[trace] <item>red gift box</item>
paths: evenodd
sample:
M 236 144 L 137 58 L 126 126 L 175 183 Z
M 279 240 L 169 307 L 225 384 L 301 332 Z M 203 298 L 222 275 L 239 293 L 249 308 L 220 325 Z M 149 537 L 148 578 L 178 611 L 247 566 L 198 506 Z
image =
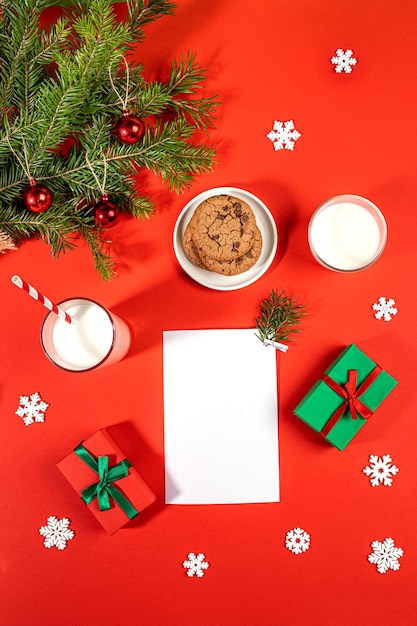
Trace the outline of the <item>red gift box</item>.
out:
M 105 428 L 100 429 L 57 464 L 58 468 L 84 501 L 93 514 L 109 534 L 113 534 L 148 506 L 155 500 L 155 495 L 132 466 Z M 103 508 L 103 497 L 108 506 Z M 102 478 L 105 473 L 109 480 Z M 92 466 L 100 468 L 95 471 Z

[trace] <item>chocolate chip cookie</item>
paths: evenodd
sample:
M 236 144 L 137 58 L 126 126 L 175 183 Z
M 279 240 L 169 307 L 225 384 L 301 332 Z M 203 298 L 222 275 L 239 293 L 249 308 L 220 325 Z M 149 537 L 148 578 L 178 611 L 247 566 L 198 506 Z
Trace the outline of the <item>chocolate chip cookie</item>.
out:
M 192 238 L 191 231 L 191 227 L 189 223 L 184 232 L 182 243 L 185 255 L 195 266 L 202 268 L 206 268 L 200 257 L 196 246 Z
M 233 260 L 229 261 L 220 261 L 207 257 L 200 253 L 199 257 L 206 269 L 228 276 L 233 276 L 245 272 L 255 265 L 260 256 L 262 249 L 262 235 L 259 229 L 255 225 L 254 236 L 254 242 L 252 247 L 249 251 Z
M 191 235 L 199 255 L 218 261 L 232 261 L 246 254 L 254 245 L 256 222 L 253 211 L 245 201 L 229 195 L 219 195 L 208 198 L 197 207 L 190 223 Z
M 228 276 L 232 276 L 245 272 L 255 265 L 262 251 L 262 234 L 257 226 L 255 216 L 251 208 L 245 201 L 229 195 L 219 195 L 208 198 L 196 208 L 183 234 L 183 247 L 186 257 L 197 267 Z M 205 253 L 208 248 L 211 254 Z

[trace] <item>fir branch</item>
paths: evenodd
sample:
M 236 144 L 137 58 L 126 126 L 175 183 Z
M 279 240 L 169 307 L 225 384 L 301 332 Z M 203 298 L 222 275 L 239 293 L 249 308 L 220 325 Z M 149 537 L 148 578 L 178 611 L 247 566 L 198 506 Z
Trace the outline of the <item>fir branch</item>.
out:
M 143 117 L 152 116 L 159 116 L 170 106 L 172 99 L 166 84 L 155 81 L 143 85 L 143 87 L 136 96 L 137 113 Z
M 173 111 L 177 115 L 185 115 L 198 130 L 204 130 L 214 126 L 215 113 L 218 103 L 216 96 L 197 99 L 189 97 L 202 87 L 202 83 L 205 79 L 207 73 L 195 62 L 195 54 L 188 53 L 184 60 L 181 56 L 178 62 L 174 59 L 172 63 L 169 80 L 167 84 L 155 82 L 145 85 L 138 95 L 138 106 L 142 115 L 158 115 L 166 109 Z
M 34 158 L 43 150 L 52 148 L 65 139 L 73 127 L 85 121 L 86 113 L 90 114 L 94 108 L 95 91 L 102 84 L 104 72 L 107 80 L 107 68 L 111 59 L 116 55 L 115 50 L 122 45 L 128 35 L 126 28 L 121 24 L 117 24 L 111 6 L 107 0 L 92 0 L 89 14 L 82 11 L 73 24 L 74 39 L 78 42 L 73 55 L 55 52 L 53 56 L 59 70 L 53 80 L 44 82 L 33 105 L 49 112 L 49 125 L 44 128 L 43 137 L 35 153 Z
M 137 43 L 142 41 L 144 37 L 144 32 L 143 27 L 147 24 L 154 21 L 163 15 L 173 15 L 176 7 L 175 3 L 168 0 L 127 0 L 130 31 L 133 42 Z
M 111 61 L 113 62 L 122 56 L 120 49 L 124 47 L 129 39 L 129 30 L 125 24 L 117 21 L 112 7 L 108 0 L 91 0 L 84 8 L 80 7 L 78 13 L 71 14 L 71 22 L 73 26 L 72 38 L 68 42 L 71 52 L 71 62 L 78 68 L 80 81 L 91 81 L 92 87 L 99 82 L 104 71 L 107 80 L 107 68 Z
M 24 101 L 27 61 L 38 41 L 38 23 L 41 12 L 49 4 L 44 0 L 26 0 L 25 3 L 10 2 L 3 8 L 2 26 L 0 38 L 0 110 L 5 111 L 9 110 L 14 106 L 20 106 Z
M 153 172 L 177 192 L 190 185 L 195 175 L 211 171 L 214 165 L 215 149 L 192 140 L 195 132 L 212 126 L 216 104 L 214 98 L 196 96 L 206 75 L 191 54 L 172 63 L 168 84 L 144 81 L 142 65 L 129 62 L 128 68 L 121 62 L 135 43 L 143 38 L 143 26 L 163 15 L 172 14 L 175 4 L 166 0 L 136 0 L 128 3 L 128 19 L 120 22 L 116 17 L 111 0 L 79 0 L 75 6 L 63 10 L 63 17 L 46 29 L 40 26 L 41 11 L 54 4 L 69 5 L 71 0 L 9 0 L 1 5 L 3 13 L 0 23 L 0 205 L 0 229 L 18 245 L 22 239 L 36 237 L 48 243 L 54 256 L 74 248 L 81 237 L 88 243 L 100 274 L 107 278 L 114 275 L 115 269 L 104 240 L 105 234 L 94 221 L 94 205 L 103 190 L 102 178 L 106 167 L 106 191 L 123 211 L 134 217 L 147 218 L 156 208 L 152 199 L 136 193 L 136 175 L 143 169 Z M 126 94 L 127 69 L 131 75 L 126 103 L 133 112 L 145 118 L 145 134 L 135 145 L 124 145 L 114 135 L 114 125 L 121 112 L 121 103 L 115 91 Z M 30 177 L 47 185 L 53 194 L 53 204 L 45 213 L 33 214 L 23 206 L 22 195 Z
M 53 256 L 58 256 L 66 250 L 73 250 L 76 246 L 73 236 L 74 234 L 74 223 L 70 216 L 56 215 L 50 212 L 43 214 L 35 214 L 21 209 L 18 218 L 12 208 L 8 208 L 0 207 L 0 228 L 14 240 L 33 237 L 41 240 L 49 245 Z
M 133 217 L 138 218 L 147 218 L 151 216 L 156 210 L 155 204 L 149 197 L 135 195 L 131 197 L 129 203 L 129 208 L 131 213 Z
M 48 30 L 42 29 L 39 34 L 39 41 L 40 44 L 38 54 L 32 58 L 32 64 L 39 62 L 44 65 L 53 62 L 55 53 L 64 49 L 71 34 L 71 28 L 67 22 L 58 16 L 56 23 L 51 25 Z
M 280 292 L 272 290 L 270 296 L 262 300 L 260 306 L 260 313 L 259 317 L 255 319 L 257 330 L 256 336 L 263 342 L 267 340 L 276 342 L 289 341 L 294 339 L 290 336 L 294 333 L 299 333 L 300 329 L 295 327 L 306 314 L 305 307 L 297 302 L 294 297 L 286 295 L 284 291 Z
M 132 162 L 138 170 L 145 167 L 159 176 L 169 185 L 170 189 L 178 192 L 184 187 L 189 185 L 193 178 L 193 174 L 201 174 L 212 169 L 214 162 L 214 149 L 204 145 L 198 146 L 187 143 L 194 131 L 193 127 L 188 124 L 183 117 L 169 122 L 157 120 L 152 128 L 147 130 L 141 144 L 117 150 L 115 146 L 110 147 L 108 158 L 108 162 L 125 159 L 127 153 Z
M 90 230 L 90 231 L 83 232 L 83 236 L 87 243 L 91 251 L 94 261 L 94 266 L 104 281 L 105 280 L 110 280 L 114 278 L 116 274 L 116 265 L 111 255 L 106 252 L 104 247 L 106 243 L 101 240 L 99 236 L 99 231 L 94 231 Z
M 195 63 L 195 53 L 191 54 L 189 52 L 184 60 L 181 55 L 178 63 L 174 58 L 172 63 L 170 77 L 168 84 L 171 94 L 174 96 L 181 94 L 193 93 L 197 87 L 201 87 L 200 83 L 205 79 L 205 72 Z

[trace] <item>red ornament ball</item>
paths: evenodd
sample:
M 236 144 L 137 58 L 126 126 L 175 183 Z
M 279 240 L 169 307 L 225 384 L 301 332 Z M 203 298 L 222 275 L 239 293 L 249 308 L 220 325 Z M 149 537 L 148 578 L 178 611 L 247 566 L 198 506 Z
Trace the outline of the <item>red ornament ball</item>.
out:
M 45 211 L 50 208 L 53 200 L 53 195 L 49 188 L 45 185 L 39 184 L 35 181 L 31 180 L 29 185 L 23 193 L 23 201 L 26 208 L 31 212 L 38 213 Z
M 124 110 L 123 115 L 117 122 L 115 126 L 116 135 L 121 142 L 130 145 L 137 143 L 142 137 L 144 133 L 144 123 L 136 116 L 128 113 L 128 111 Z
M 117 204 L 109 200 L 107 194 L 104 194 L 99 202 L 95 205 L 94 210 L 94 218 L 96 223 L 100 226 L 107 228 L 114 226 L 118 222 L 120 218 L 120 210 Z

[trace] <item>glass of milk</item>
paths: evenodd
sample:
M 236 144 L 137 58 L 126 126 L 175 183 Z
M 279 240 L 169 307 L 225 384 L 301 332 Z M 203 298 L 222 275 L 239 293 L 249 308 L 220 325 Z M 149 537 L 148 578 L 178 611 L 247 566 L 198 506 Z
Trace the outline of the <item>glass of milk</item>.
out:
M 83 372 L 91 370 L 120 361 L 128 352 L 131 341 L 131 336 L 129 328 L 125 322 L 98 303 L 88 298 L 75 297 L 60 302 L 58 306 L 69 314 L 73 322 L 69 323 L 52 312 L 46 316 L 41 329 L 41 344 L 45 354 L 54 364 L 65 370 L 75 372 Z
M 374 263 L 383 252 L 387 238 L 387 226 L 383 215 L 376 205 L 361 196 L 349 194 L 344 194 L 332 198 L 323 203 L 314 213 L 310 221 L 308 231 L 308 238 L 311 251 L 314 257 L 320 264 L 329 269 L 341 272 L 353 272 L 365 269 Z

